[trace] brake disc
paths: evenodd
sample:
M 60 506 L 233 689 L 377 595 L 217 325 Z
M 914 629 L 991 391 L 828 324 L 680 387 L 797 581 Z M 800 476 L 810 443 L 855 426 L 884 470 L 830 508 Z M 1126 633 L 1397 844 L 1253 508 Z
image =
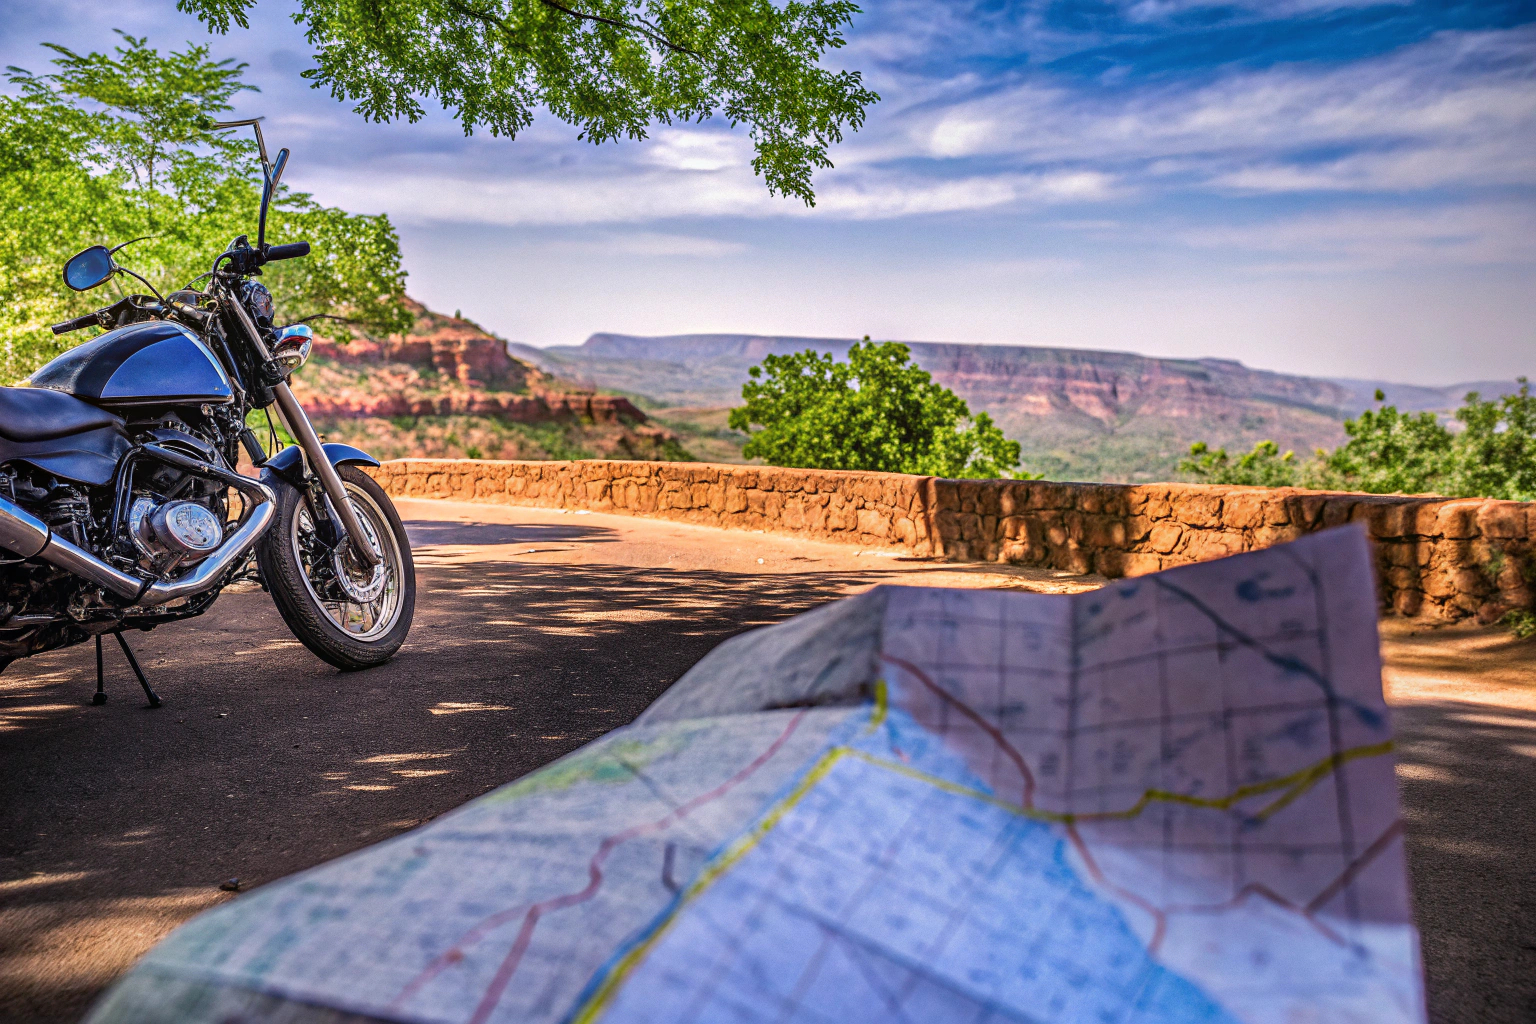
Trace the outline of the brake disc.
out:
M 366 541 L 380 559 L 370 570 L 359 565 L 349 543 L 340 544 L 331 556 L 337 583 L 350 600 L 363 604 L 369 604 L 381 594 L 387 582 L 388 572 L 383 559 L 383 550 L 371 519 L 358 507 L 356 502 L 352 502 L 355 517 L 364 532 Z

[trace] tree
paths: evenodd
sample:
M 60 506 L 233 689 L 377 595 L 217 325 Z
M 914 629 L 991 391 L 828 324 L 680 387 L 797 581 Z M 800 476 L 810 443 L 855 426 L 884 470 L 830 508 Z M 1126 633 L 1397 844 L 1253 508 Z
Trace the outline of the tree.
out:
M 1401 412 L 1391 405 L 1382 405 L 1377 409 L 1364 411 L 1358 418 L 1344 422 L 1347 442 L 1323 459 L 1323 482 L 1330 487 L 1374 493 L 1422 493 L 1439 489 L 1445 480 L 1452 454 L 1452 435 L 1431 411 L 1415 415 Z M 1378 389 L 1375 400 L 1380 404 L 1386 396 Z
M 1519 392 L 1494 401 L 1483 400 L 1476 392 L 1469 393 L 1463 406 L 1455 416 L 1464 425 L 1452 443 L 1451 469 L 1447 475 L 1448 493 L 1528 501 L 1536 500 L 1536 396 L 1531 395 L 1528 380 L 1521 376 Z
M 1232 465 L 1224 449 L 1211 450 L 1203 441 L 1193 445 L 1178 470 L 1201 482 L 1269 486 L 1295 485 L 1376 493 L 1437 493 L 1453 497 L 1487 497 L 1527 501 L 1536 500 L 1536 401 L 1524 376 L 1518 392 L 1490 402 L 1471 392 L 1455 415 L 1462 428 L 1454 432 L 1429 411 L 1411 415 L 1384 404 L 1344 423 L 1347 442 L 1331 453 L 1319 449 L 1316 460 L 1298 466 L 1289 451 L 1282 456 L 1273 441 L 1262 442 Z M 1376 402 L 1384 403 L 1384 394 L 1376 391 Z
M 55 338 L 47 326 L 109 303 L 114 296 L 68 291 L 59 273 L 64 259 L 90 244 L 137 241 L 117 255 L 120 262 L 168 291 L 205 272 L 231 238 L 255 231 L 261 178 L 250 140 L 212 132 L 210 125 L 241 89 L 244 65 L 209 60 L 207 47 L 194 46 L 162 55 L 143 39 L 125 35 L 115 54 L 81 54 L 53 45 L 55 70 L 47 75 L 9 68 L 15 96 L 0 96 L 0 291 L 7 299 L 0 307 L 1 373 L 11 381 L 82 339 L 81 334 Z M 269 219 L 269 241 L 310 240 L 312 256 L 267 267 L 265 280 L 290 317 L 322 312 L 348 317 L 375 334 L 407 329 L 411 320 L 403 305 L 404 283 L 397 238 L 387 218 L 356 215 L 315 203 L 309 195 L 283 189 Z
M 419 120 L 431 98 L 456 114 L 467 135 L 479 126 L 511 139 L 528 127 L 540 106 L 579 129 L 580 136 L 596 144 L 624 137 L 643 140 L 651 124 L 703 120 L 719 114 L 733 125 L 745 122 L 755 146 L 754 168 L 772 192 L 795 196 L 813 206 L 812 172 L 830 166 L 826 150 L 863 123 L 865 108 L 878 100 L 856 71 L 832 71 L 818 66 L 824 54 L 843 45 L 842 29 L 860 9 L 848 0 L 368 0 L 300 0 L 295 20 L 305 25 L 318 66 L 304 75 L 372 121 Z M 247 14 L 257 0 L 178 0 L 178 9 L 199 16 L 213 32 L 248 26 Z
M 1205 442 L 1195 442 L 1190 449 L 1190 456 L 1179 463 L 1178 470 L 1189 475 L 1198 482 L 1212 484 L 1275 487 L 1297 486 L 1300 481 L 1300 469 L 1291 450 L 1281 454 L 1277 444 L 1270 440 L 1258 442 L 1252 451 L 1241 456 L 1233 463 L 1224 448 L 1212 450 Z
M 751 432 L 743 454 L 777 466 L 893 472 L 951 477 L 1000 477 L 1020 463 L 1020 443 L 1007 440 L 985 412 L 972 418 L 965 402 L 911 362 L 908 347 L 894 342 L 870 343 L 868 337 L 850 347 L 846 363 L 811 350 L 786 356 L 768 355 L 760 367 L 752 367 L 742 393 L 747 405 L 731 410 L 730 427 Z

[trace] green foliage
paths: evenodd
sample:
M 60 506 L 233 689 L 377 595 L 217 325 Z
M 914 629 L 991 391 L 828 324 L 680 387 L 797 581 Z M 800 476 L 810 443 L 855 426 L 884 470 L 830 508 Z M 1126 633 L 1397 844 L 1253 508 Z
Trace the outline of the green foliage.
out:
M 592 143 L 645 137 L 650 124 L 698 121 L 720 114 L 733 125 L 745 122 L 755 145 L 754 168 L 772 190 L 814 203 L 811 174 L 830 165 L 827 148 L 863 124 L 865 108 L 878 100 L 856 71 L 833 72 L 818 64 L 825 54 L 844 45 L 842 31 L 859 9 L 851 0 L 587 0 L 349 0 L 300 0 L 295 20 L 305 25 L 318 67 L 304 74 L 372 121 L 421 120 L 424 100 L 435 100 L 456 114 L 467 135 L 480 126 L 499 136 L 514 137 L 529 126 L 541 106 L 579 130 Z M 178 0 L 178 9 L 196 15 L 217 33 L 248 26 L 247 13 L 256 0 Z
M 162 54 L 142 39 L 125 35 L 113 54 L 82 54 L 52 44 L 54 71 L 46 75 L 10 68 L 13 95 L 0 95 L 0 296 L 0 378 L 14 380 L 85 337 L 79 333 L 55 338 L 47 326 L 108 304 L 125 291 L 145 290 L 130 278 L 86 294 L 72 292 L 62 283 L 61 268 L 67 257 L 93 243 L 114 245 L 144 236 L 116 258 L 166 292 L 209 270 L 214 258 L 235 235 L 256 233 L 261 176 L 252 141 L 213 132 L 209 127 L 241 90 L 244 65 L 210 60 L 205 45 Z M 324 312 L 349 317 L 376 334 L 407 329 L 411 320 L 403 305 L 404 281 L 396 235 L 387 218 L 354 215 L 316 203 L 306 194 L 282 190 L 269 220 L 268 241 L 310 240 L 312 256 L 267 267 L 266 282 L 288 317 Z
M 895 472 L 950 477 L 1000 477 L 1020 463 L 1020 443 L 1007 440 L 985 412 L 972 418 L 966 403 L 913 363 L 906 345 L 868 342 L 851 346 L 846 364 L 811 350 L 786 356 L 768 355 L 761 367 L 752 367 L 742 393 L 747 405 L 731 410 L 729 426 L 740 431 L 760 427 L 750 434 L 742 455 L 779 466 Z
M 1178 470 L 1200 482 L 1270 486 L 1298 485 L 1373 493 L 1436 493 L 1454 497 L 1486 497 L 1527 501 L 1536 500 L 1536 401 L 1524 376 L 1518 392 L 1490 402 L 1471 392 L 1455 415 L 1462 428 L 1454 432 L 1429 411 L 1410 415 L 1384 403 L 1343 424 L 1348 441 L 1330 454 L 1320 450 L 1312 463 L 1297 465 L 1290 452 L 1280 455 L 1273 441 L 1263 441 L 1233 465 L 1224 449 L 1211 450 L 1203 441 L 1193 445 Z M 1375 397 L 1380 404 L 1385 396 L 1378 390 Z
M 1517 639 L 1525 640 L 1536 636 L 1536 615 L 1529 611 L 1520 609 L 1509 610 L 1499 621 L 1508 628 Z
M 1213 450 L 1204 442 L 1197 442 L 1190 447 L 1190 456 L 1179 463 L 1179 471 L 1189 475 L 1198 482 L 1212 484 L 1275 487 L 1297 486 L 1300 481 L 1300 469 L 1291 450 L 1281 454 L 1275 442 L 1267 440 L 1257 443 L 1252 451 L 1239 457 L 1234 464 L 1223 447 Z
M 1441 489 L 1452 461 L 1452 435 L 1431 411 L 1415 415 L 1400 412 L 1392 405 L 1383 405 L 1375 410 L 1366 410 L 1356 419 L 1346 421 L 1344 427 L 1349 441 L 1324 458 L 1324 482 L 1333 488 L 1373 493 L 1421 493 Z M 1377 402 L 1385 396 L 1377 390 Z
M 1504 396 L 1496 401 L 1483 400 L 1476 392 L 1469 393 L 1463 406 L 1455 415 L 1464 427 L 1454 438 L 1452 459 L 1446 482 L 1447 493 L 1458 495 L 1476 495 L 1522 501 L 1536 500 L 1536 396 L 1531 395 L 1528 380 L 1522 376 L 1518 393 Z

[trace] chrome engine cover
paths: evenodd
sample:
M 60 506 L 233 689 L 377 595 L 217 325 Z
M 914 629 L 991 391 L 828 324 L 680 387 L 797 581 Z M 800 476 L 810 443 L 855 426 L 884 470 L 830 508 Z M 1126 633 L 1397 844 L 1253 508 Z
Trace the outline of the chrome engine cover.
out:
M 146 565 L 160 574 L 180 564 L 199 561 L 220 547 L 224 539 L 223 527 L 215 513 L 202 505 L 189 501 L 174 501 L 158 505 L 148 497 L 140 497 L 130 506 L 129 531 L 135 545 L 146 560 Z

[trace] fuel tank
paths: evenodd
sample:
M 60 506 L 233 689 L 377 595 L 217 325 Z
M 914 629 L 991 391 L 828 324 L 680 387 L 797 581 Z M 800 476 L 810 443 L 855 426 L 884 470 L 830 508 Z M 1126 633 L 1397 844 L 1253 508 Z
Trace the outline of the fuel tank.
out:
M 189 403 L 221 404 L 233 401 L 233 389 L 226 373 L 212 352 L 189 329 L 170 321 L 153 321 L 117 328 L 63 353 L 27 378 L 29 386 L 53 389 L 105 408 Z

